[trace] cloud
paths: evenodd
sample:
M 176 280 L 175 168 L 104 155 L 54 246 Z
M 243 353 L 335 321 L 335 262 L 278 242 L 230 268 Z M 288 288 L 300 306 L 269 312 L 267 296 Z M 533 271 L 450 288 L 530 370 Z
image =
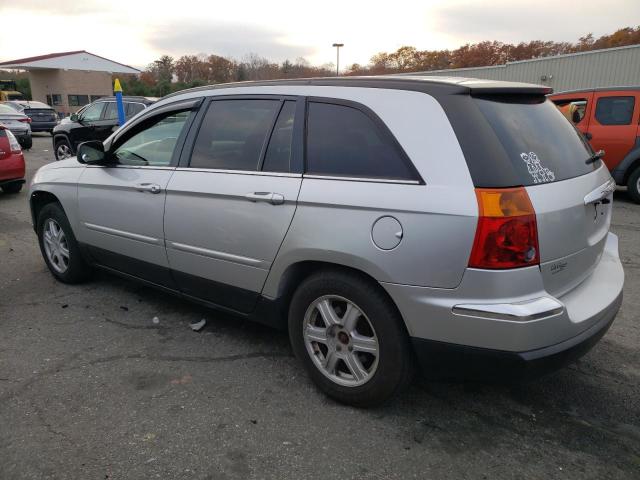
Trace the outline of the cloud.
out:
M 159 28 L 153 28 L 146 36 L 149 46 L 160 52 L 177 56 L 200 53 L 215 54 L 240 59 L 251 52 L 272 60 L 294 59 L 298 57 L 305 57 L 313 55 L 316 51 L 312 46 L 288 45 L 283 41 L 283 35 L 275 30 L 253 25 L 223 22 L 216 22 L 206 23 L 189 21 L 175 23 Z
M 603 15 L 602 2 L 585 2 L 577 5 L 573 2 L 561 2 L 549 0 L 539 0 L 535 3 L 499 2 L 466 3 L 448 4 L 438 8 L 433 13 L 433 19 L 438 33 L 459 40 L 460 44 L 485 40 L 496 40 L 515 43 L 532 40 L 577 41 L 578 38 L 591 32 L 596 36 L 607 34 L 626 26 L 636 26 L 631 19 L 640 16 L 640 2 L 625 0 L 607 0 L 606 15 Z
M 21 0 L 20 2 L 10 3 L 0 8 L 1 11 L 6 8 L 8 10 L 17 10 L 24 14 L 27 12 L 33 12 L 41 15 L 50 14 L 70 16 L 79 15 L 107 13 L 114 10 L 108 1 L 97 1 L 85 0 L 81 1 L 75 0 L 56 0 L 56 2 L 47 2 L 39 0 Z

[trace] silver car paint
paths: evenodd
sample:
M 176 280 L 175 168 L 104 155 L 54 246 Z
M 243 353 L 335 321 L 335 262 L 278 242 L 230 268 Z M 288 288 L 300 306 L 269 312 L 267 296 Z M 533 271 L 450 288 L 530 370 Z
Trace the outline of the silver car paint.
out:
M 167 194 L 165 216 L 165 233 L 167 245 L 167 255 L 172 268 L 189 274 L 256 292 L 261 292 L 272 263 L 293 218 L 301 182 L 301 175 L 269 175 L 256 172 L 245 172 L 180 169 L 171 178 Z M 274 206 L 264 194 L 264 201 L 252 197 L 256 192 L 280 194 L 283 203 Z
M 457 344 L 509 351 L 526 351 L 553 345 L 578 335 L 593 325 L 611 306 L 621 293 L 624 280 L 624 273 L 618 255 L 618 240 L 614 234 L 608 234 L 605 249 L 600 261 L 590 276 L 574 289 L 562 296 L 555 297 L 547 292 L 538 266 L 505 271 L 495 271 L 467 269 L 462 282 L 456 289 L 440 289 L 381 283 L 397 304 L 411 336 Z M 563 313 L 528 321 L 511 320 L 454 314 L 453 310 L 458 304 L 485 304 L 489 310 L 491 305 L 508 303 L 517 308 L 515 304 L 549 296 L 564 306 Z
M 359 102 L 374 110 L 397 138 L 427 184 L 423 185 L 303 177 L 296 211 L 278 254 L 272 258 L 274 248 L 255 245 L 246 238 L 234 245 L 232 229 L 206 223 L 190 235 L 190 230 L 197 221 L 211 219 L 198 201 L 214 202 L 214 190 L 195 180 L 193 193 L 187 193 L 194 172 L 178 172 L 166 183 L 169 201 L 164 224 L 169 257 L 198 274 L 257 291 L 261 280 L 268 272 L 262 295 L 276 298 L 286 269 L 298 261 L 317 260 L 358 268 L 380 281 L 398 307 L 412 336 L 495 349 L 519 351 L 547 346 L 579 334 L 595 322 L 599 313 L 607 309 L 622 291 L 623 275 L 614 235 L 601 236 L 605 226 L 597 225 L 591 238 L 603 237 L 586 248 L 563 228 L 554 239 L 555 210 L 566 203 L 573 227 L 582 225 L 576 198 L 583 198 L 603 177 L 600 171 L 577 179 L 575 184 L 564 182 L 527 188 L 535 208 L 540 208 L 542 268 L 532 267 L 506 271 L 486 271 L 466 268 L 477 221 L 477 205 L 473 184 L 457 140 L 441 106 L 427 94 L 405 91 L 344 87 L 306 86 L 252 86 L 193 92 L 160 101 L 146 112 L 186 98 L 219 95 L 262 94 L 326 96 Z M 509 320 L 453 314 L 456 305 L 493 305 L 516 304 L 547 297 L 558 301 L 565 309 L 530 321 Z M 264 176 L 232 174 L 234 184 L 227 187 L 222 215 L 238 228 L 237 220 L 228 217 L 237 206 L 242 217 L 254 218 L 261 213 L 295 208 L 292 200 L 284 205 L 257 204 L 242 199 L 242 192 L 258 191 L 256 183 L 241 183 Z M 82 169 L 69 169 L 56 174 L 47 165 L 37 175 L 31 191 L 43 189 L 59 195 L 74 228 L 80 228 L 72 187 Z M 382 215 L 392 215 L 403 224 L 403 236 L 398 248 L 388 251 L 379 250 L 371 241 L 371 227 Z M 92 217 L 101 225 L 158 239 L 157 221 L 151 226 L 137 226 L 135 219 L 117 219 L 112 213 L 100 214 L 83 210 L 83 215 Z M 573 256 L 581 257 L 564 280 L 550 280 L 544 270 L 548 263 Z M 111 248 L 126 248 L 126 254 L 145 255 L 146 243 L 130 239 L 117 244 L 103 243 Z M 163 195 L 130 195 L 130 202 L 144 202 Z M 277 229 L 267 230 L 276 240 L 289 215 L 287 211 Z M 258 244 L 262 232 L 243 225 Z M 218 177 L 230 174 L 212 170 L 200 174 Z M 95 189 L 81 185 L 89 199 Z M 224 264 L 226 273 L 218 276 L 214 270 Z M 92 241 L 107 241 L 84 231 L 81 235 L 93 235 Z M 113 198 L 105 193 L 101 197 L 103 202 Z M 101 202 L 94 202 L 91 209 L 100 208 Z M 120 213 L 130 211 L 122 203 Z M 198 212 L 185 216 L 185 209 Z M 131 248 L 135 241 L 144 247 Z M 145 209 L 135 207 L 136 215 Z M 146 180 L 141 172 L 138 181 Z M 610 218 L 606 213 L 606 230 Z M 550 242 L 561 242 L 558 248 Z
M 91 166 L 84 169 L 78 183 L 78 222 L 75 232 L 79 241 L 97 247 L 122 254 L 160 266 L 169 267 L 164 244 L 164 209 L 165 197 L 164 192 L 174 169 L 123 166 L 111 167 L 95 167 Z M 144 184 L 154 184 L 160 187 L 160 194 L 153 194 L 138 187 Z

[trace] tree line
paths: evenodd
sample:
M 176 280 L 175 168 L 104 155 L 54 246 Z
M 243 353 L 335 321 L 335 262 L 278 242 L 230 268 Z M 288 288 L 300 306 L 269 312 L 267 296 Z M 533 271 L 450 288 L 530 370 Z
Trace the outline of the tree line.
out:
M 512 44 L 495 41 L 485 41 L 474 44 L 466 44 L 454 50 L 419 50 L 411 46 L 404 46 L 392 53 L 382 52 L 374 55 L 366 67 L 355 63 L 347 68 L 347 75 L 372 75 L 450 69 L 499 65 L 509 62 L 615 47 L 640 44 L 640 26 L 622 28 L 611 34 L 595 38 L 592 33 L 579 38 L 576 43 L 545 41 L 537 40 Z
M 486 41 L 465 45 L 453 50 L 420 50 L 411 46 L 404 46 L 393 52 L 381 52 L 374 55 L 368 65 L 351 64 L 342 73 L 346 75 L 375 75 L 497 65 L 515 61 L 622 46 L 640 44 L 640 26 L 621 28 L 613 33 L 596 38 L 591 33 L 579 38 L 577 42 L 558 42 L 537 40 L 512 44 L 495 41 Z M 277 63 L 256 54 L 250 54 L 239 60 L 214 54 L 182 55 L 177 59 L 164 55 L 147 66 L 139 76 L 120 76 L 124 92 L 129 95 L 162 96 L 182 89 L 211 84 L 253 80 L 265 80 L 289 78 L 323 77 L 336 75 L 333 63 L 315 67 L 303 58 Z M 16 73 L 2 72 L 2 78 L 13 78 L 17 80 L 18 90 L 30 97 L 30 87 L 25 72 Z
M 412 46 L 404 46 L 393 52 L 381 52 L 374 55 L 368 65 L 351 64 L 342 73 L 346 75 L 374 75 L 498 65 L 515 61 L 629 45 L 640 44 L 640 26 L 621 28 L 613 33 L 596 38 L 591 33 L 579 38 L 577 42 L 558 42 L 537 40 L 513 44 L 496 41 L 486 41 L 465 45 L 453 50 L 419 50 Z M 335 72 L 333 63 L 314 67 L 302 57 L 292 62 L 288 60 L 278 64 L 256 54 L 249 54 L 241 61 L 217 55 L 183 55 L 178 59 L 165 55 L 152 63 L 137 77 L 126 78 L 123 83 L 124 92 L 131 95 L 162 96 L 181 89 L 210 84 L 240 81 L 333 76 Z
M 267 59 L 256 54 L 249 54 L 240 61 L 217 55 L 183 55 L 177 60 L 170 56 L 165 55 L 154 61 L 138 76 L 128 76 L 121 79 L 124 92 L 129 95 L 162 96 L 183 89 L 212 84 L 254 80 L 265 80 L 289 78 L 322 77 L 332 75 L 335 67 L 331 64 L 319 66 L 313 66 L 303 58 L 299 58 L 294 61 L 286 60 L 280 63 L 271 62 Z

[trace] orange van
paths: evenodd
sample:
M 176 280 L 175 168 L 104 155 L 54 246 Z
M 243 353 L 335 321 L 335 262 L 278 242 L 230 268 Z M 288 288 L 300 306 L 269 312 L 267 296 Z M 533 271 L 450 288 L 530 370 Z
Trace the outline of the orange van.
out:
M 586 137 L 595 151 L 605 150 L 604 161 L 618 185 L 627 185 L 629 194 L 635 202 L 640 203 L 640 87 L 612 87 L 570 91 L 554 94 L 549 97 L 561 111 Z

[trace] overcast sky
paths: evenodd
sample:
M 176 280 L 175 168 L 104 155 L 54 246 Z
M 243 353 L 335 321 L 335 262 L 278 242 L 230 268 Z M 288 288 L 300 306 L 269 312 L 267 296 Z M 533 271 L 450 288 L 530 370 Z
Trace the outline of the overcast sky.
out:
M 403 45 L 412 45 L 422 49 L 455 48 L 465 43 L 486 40 L 513 42 L 533 40 L 576 41 L 578 37 L 591 32 L 596 36 L 613 32 L 620 27 L 640 25 L 640 0 L 384 0 L 306 0 L 243 0 L 228 2 L 205 0 L 138 0 L 122 1 L 92 0 L 20 1 L 0 0 L 0 57 L 3 61 L 61 51 L 86 50 L 135 67 L 143 67 L 164 53 L 177 57 L 185 54 L 212 53 L 239 58 L 251 52 L 279 61 L 304 57 L 315 65 L 335 61 L 334 41 L 346 44 L 341 53 L 341 66 L 356 63 L 366 64 L 371 56 L 380 51 L 392 51 Z

